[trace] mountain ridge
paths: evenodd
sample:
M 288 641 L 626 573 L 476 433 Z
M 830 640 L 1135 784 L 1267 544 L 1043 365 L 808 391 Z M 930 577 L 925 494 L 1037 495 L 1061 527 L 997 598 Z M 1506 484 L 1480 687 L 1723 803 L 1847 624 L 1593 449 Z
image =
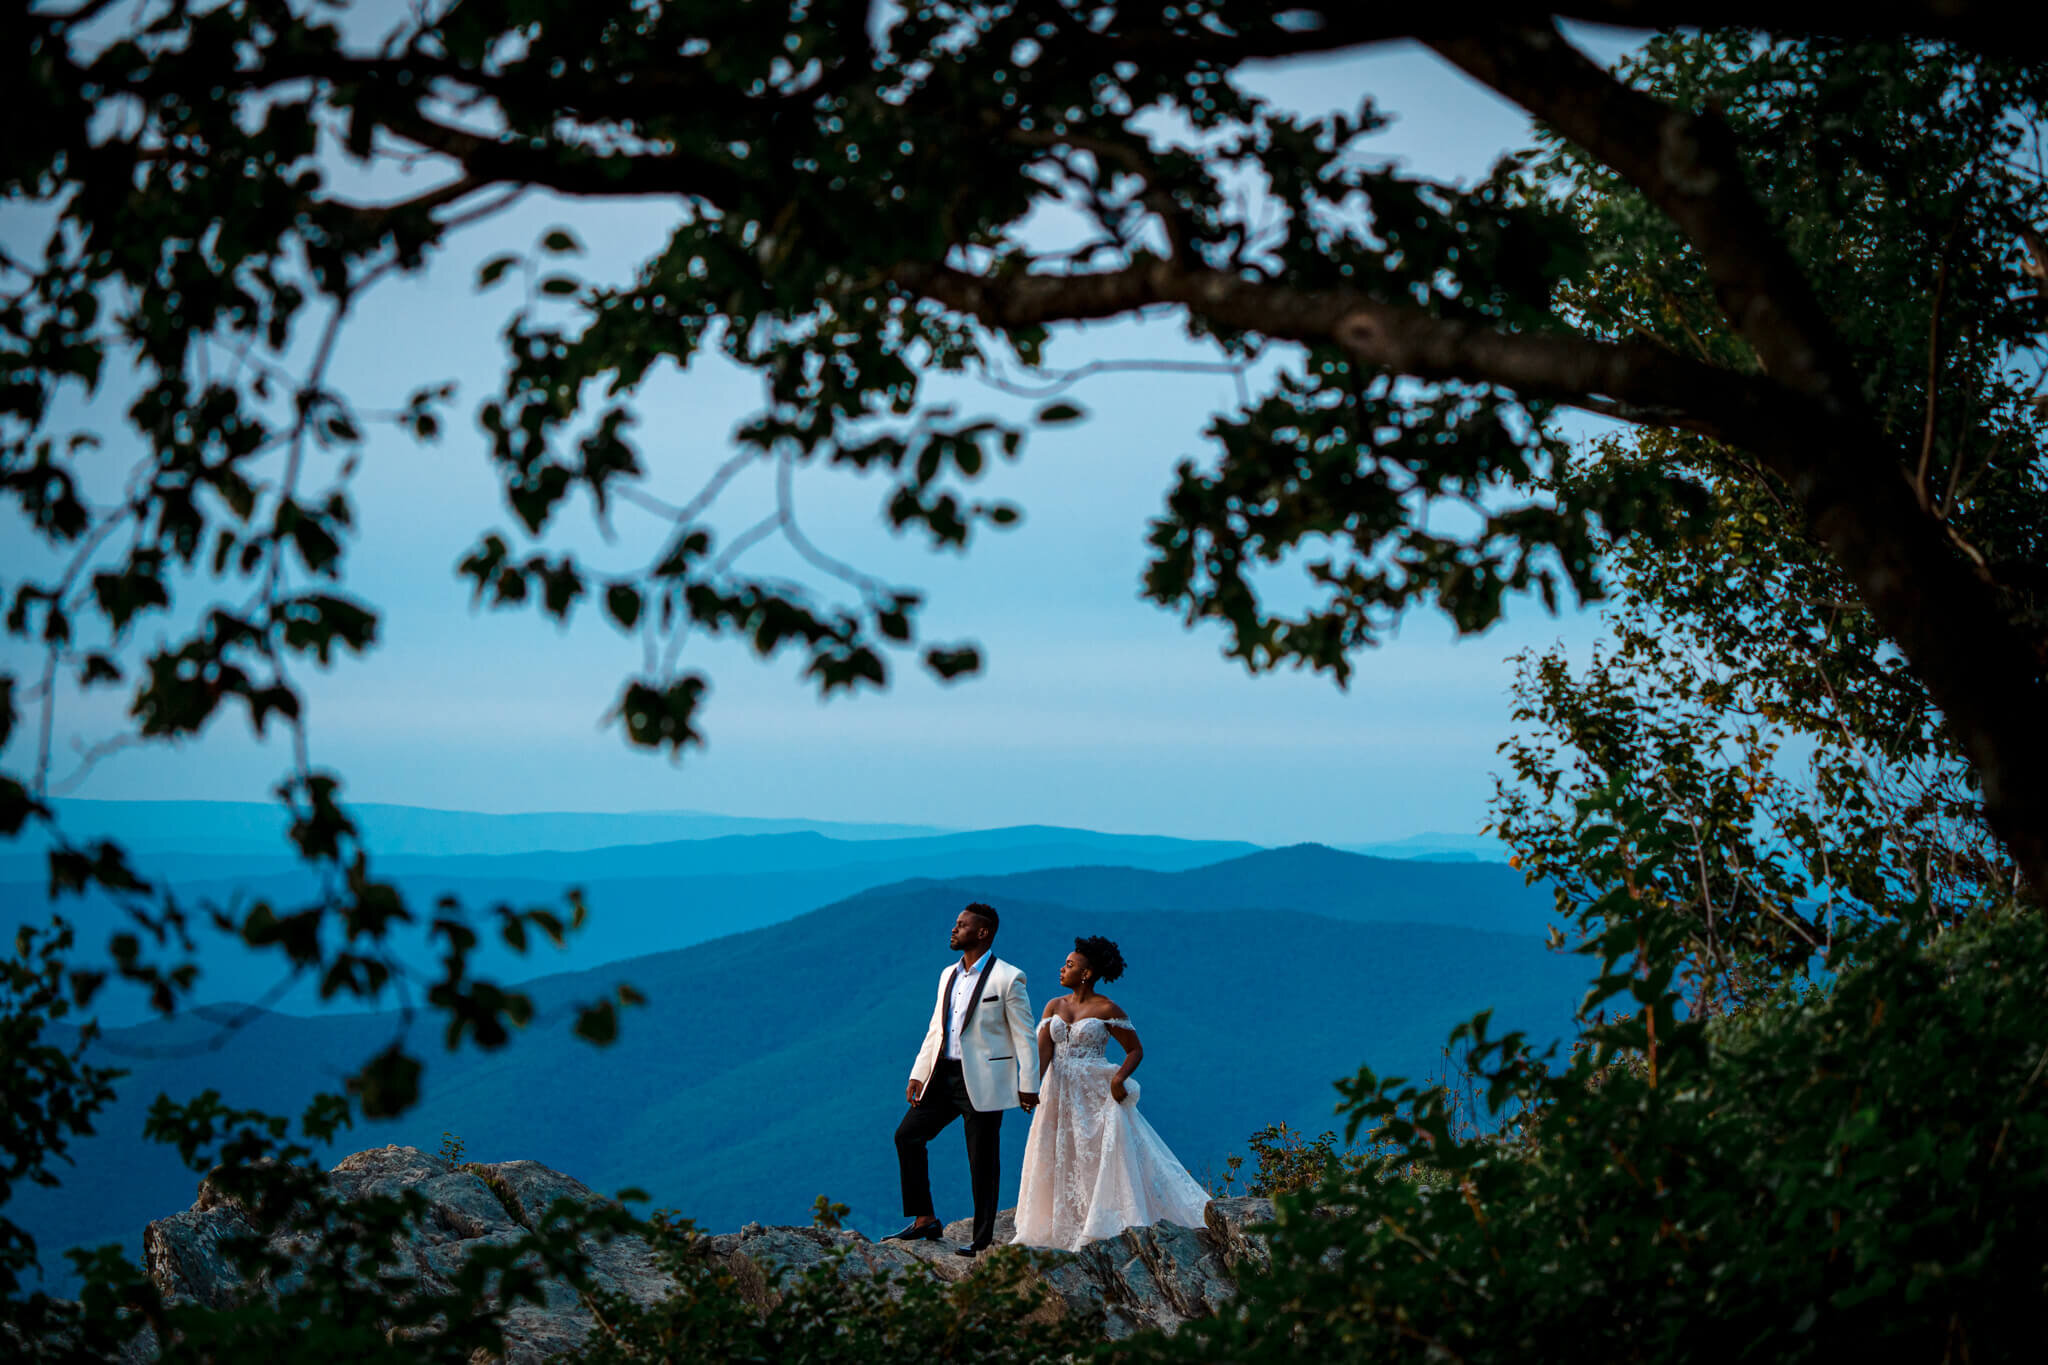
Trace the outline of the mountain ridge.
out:
M 495 903 L 561 906 L 565 885 L 580 884 L 591 912 L 584 931 L 560 954 L 518 957 L 487 936 L 475 968 L 514 982 L 697 943 L 783 921 L 867 890 L 924 883 L 957 886 L 966 900 L 1013 896 L 1088 909 L 1291 908 L 1362 921 L 1415 921 L 1541 935 L 1549 909 L 1548 897 L 1523 885 L 1520 875 L 1498 864 L 1417 862 L 1374 858 L 1309 843 L 1206 862 L 1216 846 L 1183 841 L 1114 842 L 1123 836 L 1099 836 L 1100 854 L 1063 845 L 984 848 L 961 844 L 924 858 L 771 872 L 715 873 L 689 877 L 495 878 L 400 873 L 393 878 L 415 906 L 431 904 L 445 892 L 476 913 Z M 225 944 L 204 964 L 200 1001 L 260 998 L 275 980 L 269 955 Z M 304 872 L 285 876 L 183 884 L 177 889 L 186 903 L 264 899 L 281 906 L 312 895 L 313 883 Z M 120 908 L 102 896 L 67 903 L 89 960 L 110 931 L 126 925 Z M 0 886 L 0 930 L 48 917 L 40 887 Z M 437 956 L 416 926 L 399 940 L 407 959 L 427 967 Z M 1157 860 L 1153 868 L 1108 862 L 1072 863 L 1077 855 Z M 284 999 L 287 1009 L 318 1009 L 309 984 Z M 110 1012 L 109 1022 L 127 1023 L 137 1016 Z
M 424 1104 L 397 1124 L 359 1124 L 345 1143 L 400 1142 L 431 1149 L 451 1130 L 481 1159 L 514 1154 L 580 1170 L 599 1187 L 638 1185 L 712 1229 L 744 1221 L 801 1222 L 819 1192 L 855 1205 L 855 1225 L 877 1231 L 893 1219 L 895 1173 L 890 1134 L 901 1111 L 902 1080 L 923 1031 L 959 893 L 943 886 L 868 891 L 788 921 L 662 953 L 529 982 L 538 1017 L 510 1049 L 443 1055 L 427 1040 Z M 1349 921 L 1294 911 L 1104 911 L 1008 897 L 996 950 L 1024 968 L 1035 1005 L 1049 997 L 1056 967 L 1076 935 L 1101 932 L 1119 940 L 1133 969 L 1115 992 L 1146 1038 L 1146 1112 L 1191 1170 L 1212 1173 L 1256 1129 L 1280 1120 L 1311 1133 L 1331 1124 L 1332 1082 L 1369 1060 L 1378 1070 L 1420 1076 L 1432 1069 L 1449 1026 L 1485 1006 L 1540 1038 L 1561 1035 L 1585 980 L 1584 965 L 1546 953 L 1538 939 L 1441 925 Z M 192 1178 L 169 1153 L 137 1141 L 147 1097 L 219 1088 L 232 1103 L 290 1114 L 394 1033 L 394 1015 L 262 1016 L 208 1049 L 216 1021 L 185 1018 L 176 1029 L 113 1031 L 100 1058 L 135 1068 L 116 1108 L 76 1153 L 85 1183 L 20 1194 L 16 1204 L 50 1256 L 78 1240 L 122 1236 L 189 1201 Z M 642 989 L 650 1004 L 627 1013 L 615 1046 L 595 1052 L 567 1037 L 570 1010 L 624 980 Z M 933 1162 L 942 1210 L 965 1209 L 965 1168 L 942 1142 Z M 1012 1113 L 1005 1137 L 1005 1198 L 1011 1198 L 1025 1125 Z M 138 1050 L 169 1045 L 187 1055 L 136 1057 Z
M 1541 936 L 1554 913 L 1552 899 L 1505 864 L 1376 858 L 1307 841 L 1175 873 L 1114 866 L 1064 867 L 967 878 L 930 879 L 998 894 L 1048 895 L 1076 908 L 1141 910 L 1157 903 L 1174 903 L 1185 909 L 1294 909 L 1364 922 L 1408 922 L 1444 924 Z M 1360 870 L 1371 871 L 1371 885 L 1361 883 Z

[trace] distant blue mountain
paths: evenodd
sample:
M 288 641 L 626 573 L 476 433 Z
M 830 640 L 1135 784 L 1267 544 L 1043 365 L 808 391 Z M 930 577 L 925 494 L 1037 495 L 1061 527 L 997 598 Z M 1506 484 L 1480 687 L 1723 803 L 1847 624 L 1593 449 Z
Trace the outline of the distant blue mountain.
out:
M 591 917 L 564 952 L 541 946 L 521 957 L 487 936 L 475 969 L 515 982 L 680 947 L 775 923 L 873 887 L 939 882 L 963 900 L 1016 898 L 1098 910 L 1291 910 L 1363 922 L 1414 922 L 1542 936 L 1552 911 L 1550 897 L 1501 864 L 1381 860 L 1311 844 L 1228 857 L 1248 846 L 1047 830 L 1017 830 L 913 840 L 840 844 L 806 833 L 600 850 L 584 854 L 392 861 L 421 870 L 393 876 L 420 914 L 446 894 L 477 916 L 496 904 L 560 906 L 566 886 L 581 885 Z M 311 981 L 281 993 L 276 958 L 224 941 L 207 950 L 195 1002 L 263 999 L 286 1012 L 318 1009 Z M 296 904 L 314 892 L 306 872 L 179 883 L 177 890 L 187 904 Z M 80 931 L 81 961 L 93 961 L 112 930 L 126 926 L 124 912 L 102 896 L 66 903 Z M 48 917 L 41 887 L 0 884 L 0 931 Z M 756 869 L 666 877 L 602 876 L 616 860 L 626 865 Z M 438 952 L 415 928 L 395 941 L 404 959 L 429 969 Z M 140 1003 L 115 996 L 103 1006 L 105 1022 L 128 1025 L 146 1017 Z M 557 866 L 557 876 L 478 876 L 475 870 L 500 867 L 533 873 Z M 1079 842 L 1029 843 L 1028 837 L 1074 839 Z M 1074 866 L 1078 860 L 1135 864 Z M 814 865 L 843 853 L 853 861 Z
M 608 813 L 572 812 L 501 814 L 451 811 L 369 802 L 349 806 L 376 852 L 383 854 L 443 855 L 591 849 L 610 846 L 729 836 L 813 832 L 844 840 L 912 838 L 947 832 L 933 826 L 739 817 L 685 811 Z M 276 856 L 285 851 L 286 817 L 275 803 L 187 801 L 103 801 L 68 799 L 56 803 L 60 819 L 73 837 L 114 838 L 136 851 Z M 15 880 L 11 872 L 0 871 L 0 879 Z
M 581 886 L 591 915 L 564 953 L 538 947 L 531 958 L 487 942 L 477 968 L 514 981 L 671 949 L 778 922 L 879 884 L 1110 861 L 1163 870 L 1181 870 L 1241 854 L 1254 845 L 1106 835 L 1089 831 L 1028 827 L 904 840 L 838 841 L 813 833 L 734 837 L 563 853 L 379 858 L 375 869 L 395 881 L 421 916 L 445 894 L 476 914 L 496 904 L 560 906 L 566 887 Z M 186 860 L 202 876 L 176 878 L 172 884 L 185 904 L 290 905 L 314 896 L 316 883 L 304 868 L 213 855 Z M 288 1012 L 318 1008 L 311 981 L 276 996 L 276 958 L 220 942 L 207 950 L 195 1003 L 263 999 Z M 65 912 L 80 929 L 81 961 L 96 961 L 110 932 L 128 926 L 122 909 L 102 895 L 66 902 Z M 0 930 L 47 919 L 49 909 L 40 883 L 0 884 Z M 424 968 L 438 952 L 416 931 L 398 939 L 401 954 Z M 107 1023 L 135 1023 L 145 1017 L 140 1004 L 115 997 L 105 1005 Z
M 957 883 L 964 891 L 1047 900 L 1083 909 L 1168 909 L 1191 910 L 1286 909 L 1356 921 L 1428 923 L 1541 936 L 1554 912 L 1549 892 L 1527 885 L 1519 872 L 1502 864 L 1381 859 L 1337 850 L 1315 843 L 1258 852 L 1190 871 L 1158 871 L 1129 867 L 1065 867 L 979 877 Z
M 374 866 L 379 875 L 425 877 L 437 881 L 535 881 L 557 886 L 623 879 L 800 872 L 861 865 L 894 865 L 910 876 L 916 868 L 999 862 L 1009 869 L 1104 861 L 1177 871 L 1256 851 L 1260 846 L 1240 841 L 1197 841 L 1040 826 L 1025 826 L 908 838 L 841 839 L 814 831 L 726 836 L 580 849 L 444 854 L 376 854 Z M 264 878 L 304 876 L 303 864 L 287 853 L 248 854 L 166 850 L 138 854 L 135 865 L 148 875 L 186 885 L 253 885 Z M 40 884 L 48 873 L 45 855 L 39 851 L 0 856 L 0 883 Z
M 785 834 L 731 836 L 574 851 L 438 858 L 398 857 L 379 861 L 386 872 L 483 877 L 540 878 L 563 881 L 808 871 L 841 867 L 994 860 L 1032 866 L 1050 866 L 1101 858 L 1168 871 L 1195 867 L 1256 851 L 1258 845 L 1233 841 L 1194 841 L 1152 836 L 1111 835 L 1087 830 L 1039 826 L 1025 826 L 913 838 L 848 841 L 811 831 Z
M 1193 874 L 1133 874 L 1143 884 L 1181 889 L 1180 903 L 1153 896 L 1157 911 L 1058 904 L 999 887 L 1008 880 L 1105 889 L 1115 868 L 973 879 L 876 890 L 756 931 L 530 983 L 540 1017 L 501 1053 L 439 1055 L 426 1020 L 414 1027 L 429 1060 L 424 1106 L 398 1124 L 371 1124 L 343 1134 L 340 1152 L 391 1141 L 436 1149 L 445 1130 L 460 1135 L 476 1159 L 536 1158 L 607 1190 L 633 1183 L 712 1230 L 748 1221 L 802 1222 L 820 1192 L 852 1204 L 856 1224 L 873 1234 L 896 1222 L 893 1130 L 964 885 L 984 890 L 1005 912 L 996 951 L 1026 969 L 1034 1005 L 1056 992 L 1055 969 L 1077 934 L 1109 934 L 1132 965 L 1112 991 L 1145 1037 L 1144 1105 L 1149 1118 L 1196 1173 L 1212 1172 L 1260 1126 L 1282 1120 L 1313 1133 L 1331 1125 L 1332 1081 L 1365 1065 L 1418 1078 L 1436 1069 L 1447 1028 L 1481 1007 L 1496 1006 L 1501 1024 L 1561 1035 L 1588 974 L 1582 960 L 1547 953 L 1538 939 L 1444 924 L 1380 923 L 1275 908 L 1255 883 L 1322 888 L 1325 910 L 1361 902 L 1324 878 L 1343 868 L 1368 885 L 1390 875 L 1386 863 L 1311 848 L 1266 853 Z M 189 1204 L 195 1181 L 169 1153 L 138 1140 L 143 1113 L 154 1096 L 219 1088 L 231 1102 L 291 1114 L 401 1027 L 395 1014 L 298 1018 L 268 1014 L 225 1034 L 214 1011 L 112 1032 L 97 1057 L 132 1068 L 116 1108 L 78 1149 L 62 1189 L 20 1192 L 12 1210 L 38 1235 L 47 1267 L 72 1243 L 138 1239 L 143 1222 Z M 627 1014 L 618 1044 L 596 1051 L 568 1037 L 569 1010 L 623 980 L 637 984 L 650 1003 Z M 957 1138 L 934 1147 L 940 1213 L 950 1218 L 969 1209 Z M 1011 1200 L 1027 1125 L 1014 1113 L 1004 1130 L 1004 1200 Z M 1394 865 L 1425 879 L 1468 872 L 1458 865 Z M 1204 897 L 1244 908 L 1196 910 Z
M 1453 861 L 1474 860 L 1506 863 L 1511 851 L 1498 838 L 1454 833 L 1428 832 L 1397 840 L 1372 843 L 1339 845 L 1343 850 L 1385 858 Z

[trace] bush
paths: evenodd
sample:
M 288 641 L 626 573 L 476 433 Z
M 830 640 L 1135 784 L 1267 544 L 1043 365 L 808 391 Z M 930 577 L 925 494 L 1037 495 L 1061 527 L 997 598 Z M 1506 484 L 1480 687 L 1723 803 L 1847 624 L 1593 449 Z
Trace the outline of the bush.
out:
M 764 1287 L 744 1285 L 687 1222 L 656 1216 L 642 1228 L 677 1285 L 674 1295 L 646 1308 L 618 1295 L 591 1296 L 601 1327 L 575 1359 L 582 1365 L 620 1365 L 649 1361 L 828 1361 L 854 1365 L 888 1365 L 911 1360 L 966 1360 L 982 1365 L 1051 1365 L 1087 1357 L 1098 1341 L 1094 1324 L 1074 1321 L 1027 1272 L 1027 1251 L 998 1250 L 981 1258 L 973 1276 L 950 1286 L 919 1266 L 901 1273 L 864 1273 L 841 1248 L 799 1274 L 781 1274 Z
M 1590 1030 L 1587 1047 L 1555 1072 L 1475 1020 L 1474 1053 L 1496 1109 L 1518 1100 L 1529 1107 L 1516 1144 L 1453 1134 L 1442 1089 L 1391 1089 L 1366 1070 L 1346 1085 L 1349 1126 L 1448 1176 L 1442 1187 L 1337 1168 L 1318 1187 L 1280 1201 L 1271 1276 L 1245 1280 L 1241 1313 L 1121 1349 L 1124 1359 L 1565 1360 L 2037 1359 L 2043 1277 L 2048 1259 L 2048 929 L 2036 914 L 2009 914 L 1949 932 L 1930 945 L 1897 931 L 1866 944 L 1831 992 L 1784 992 L 1739 1015 L 1688 1022 L 1659 1009 Z

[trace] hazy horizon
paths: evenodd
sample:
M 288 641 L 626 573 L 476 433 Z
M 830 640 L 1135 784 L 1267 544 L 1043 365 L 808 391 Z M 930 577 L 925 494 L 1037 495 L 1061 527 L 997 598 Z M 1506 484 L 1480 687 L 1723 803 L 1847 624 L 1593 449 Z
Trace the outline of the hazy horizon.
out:
M 494 814 L 700 812 L 737 818 L 902 823 L 957 830 L 1049 825 L 1203 838 L 1358 844 L 1434 832 L 1477 833 L 1510 725 L 1511 654 L 1561 641 L 1578 652 L 1600 629 L 1590 612 L 1551 617 L 1532 599 L 1512 599 L 1494 629 L 1460 642 L 1441 615 L 1421 610 L 1381 646 L 1356 653 L 1351 689 L 1293 671 L 1253 678 L 1220 654 L 1223 634 L 1140 600 L 1146 533 L 1183 458 L 1213 459 L 1203 424 L 1238 401 L 1234 380 L 1220 373 L 1136 373 L 1073 388 L 1090 419 L 1036 432 L 1021 460 L 990 469 L 975 493 L 1022 506 L 1018 529 L 980 537 L 968 555 L 934 554 L 889 530 L 880 514 L 883 485 L 827 468 L 806 468 L 795 489 L 807 534 L 831 554 L 925 595 L 924 636 L 982 647 L 982 675 L 945 688 L 911 666 L 884 692 L 820 703 L 791 659 L 764 665 L 734 641 L 693 639 L 681 662 L 712 676 L 701 720 L 709 740 L 677 766 L 628 748 L 604 720 L 642 651 L 588 607 L 560 629 L 529 613 L 475 611 L 454 566 L 484 531 L 499 530 L 526 554 L 472 416 L 505 371 L 499 332 L 512 300 L 473 290 L 478 263 L 566 224 L 587 247 L 575 267 L 593 281 L 624 279 L 676 224 L 673 205 L 574 201 L 535 195 L 490 224 L 453 238 L 423 275 L 390 279 L 362 299 L 340 337 L 330 383 L 371 410 L 393 407 L 422 382 L 457 381 L 457 406 L 438 446 L 377 428 L 349 487 L 357 510 L 342 587 L 384 613 L 370 655 L 300 674 L 313 765 L 343 777 L 342 800 Z M 1371 155 L 1444 180 L 1471 182 L 1534 136 L 1529 118 L 1413 42 L 1359 54 L 1245 67 L 1236 79 L 1282 104 L 1309 111 L 1348 107 L 1365 88 L 1396 121 L 1373 138 Z M 122 688 L 81 689 L 60 681 L 50 792 L 78 799 L 266 800 L 291 763 L 288 744 L 232 718 L 183 743 L 103 748 L 133 725 Z M 729 433 L 760 405 L 756 380 L 711 357 L 650 382 L 633 403 L 650 494 L 680 502 L 728 455 Z M 1144 319 L 1054 330 L 1045 362 L 1217 359 L 1173 326 Z M 545 543 L 601 572 L 652 553 L 668 526 L 621 510 L 615 524 L 569 514 Z M 173 613 L 140 621 L 125 651 L 140 656 L 171 641 L 218 590 L 181 579 Z M 932 376 L 932 393 L 970 410 L 1025 420 L 1037 404 L 955 376 Z M 128 398 L 114 376 L 81 417 L 105 428 L 110 446 L 90 465 L 113 486 L 131 441 L 113 414 Z M 733 480 L 713 529 L 730 537 L 774 500 L 766 466 Z M 27 535 L 0 535 L 0 577 L 41 578 L 51 557 Z M 748 553 L 753 571 L 805 581 L 806 567 L 771 541 Z M 1260 574 L 1278 606 L 1309 590 L 1299 563 Z M 26 675 L 41 665 L 31 641 L 0 641 L 0 666 Z M 1587 32 L 1594 52 L 1620 51 L 1616 34 Z
M 957 834 L 1033 828 L 1074 830 L 1109 835 L 1168 838 L 1206 841 L 1235 839 L 1253 843 L 1267 842 L 1225 831 L 1199 833 L 1028 820 L 997 824 L 946 824 L 902 818 L 881 810 L 856 820 L 787 810 L 725 810 L 686 806 L 553 806 L 491 809 L 484 805 L 432 805 L 408 801 L 362 800 L 351 805 L 440 814 L 513 817 L 578 816 L 664 816 L 821 825 L 898 826 L 941 834 Z M 283 806 L 241 797 L 208 797 L 72 796 L 59 799 L 60 806 L 108 807 L 117 806 L 234 806 L 277 810 L 282 818 Z M 1393 845 L 1433 838 L 1460 839 L 1481 837 L 1476 826 L 1471 831 L 1441 828 L 1405 828 L 1398 831 L 1365 831 L 1345 842 Z M 1282 841 L 1286 843 L 1324 843 L 1328 840 L 1303 837 Z

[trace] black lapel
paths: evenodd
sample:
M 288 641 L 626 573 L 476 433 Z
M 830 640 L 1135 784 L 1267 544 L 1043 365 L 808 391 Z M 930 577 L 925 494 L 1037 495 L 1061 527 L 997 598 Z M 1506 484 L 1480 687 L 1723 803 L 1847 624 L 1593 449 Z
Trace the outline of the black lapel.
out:
M 995 957 L 991 949 L 983 966 L 976 979 L 973 996 L 968 1009 L 963 1016 L 962 1024 L 963 1036 L 965 1029 L 972 1021 L 981 999 L 984 986 L 995 962 Z
M 952 990 L 960 970 L 957 961 L 950 971 L 941 992 L 941 1013 L 944 1021 L 943 1025 L 941 1057 L 947 1056 L 947 1046 L 951 1040 L 951 1008 Z

